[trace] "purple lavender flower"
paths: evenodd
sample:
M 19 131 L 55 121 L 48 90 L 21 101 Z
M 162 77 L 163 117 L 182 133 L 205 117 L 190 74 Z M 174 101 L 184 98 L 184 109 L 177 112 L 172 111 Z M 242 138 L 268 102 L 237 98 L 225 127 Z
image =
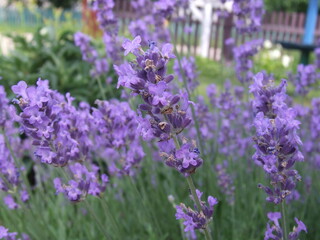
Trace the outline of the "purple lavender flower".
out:
M 170 83 L 174 77 L 166 74 L 167 69 L 166 65 L 170 59 L 175 57 L 172 53 L 173 48 L 171 44 L 164 44 L 161 49 L 152 45 L 145 53 L 142 48 L 136 57 L 136 62 L 122 64 L 114 67 L 119 76 L 118 86 L 123 86 L 132 90 L 135 95 L 140 95 L 145 102 L 139 106 L 139 109 L 148 115 L 142 118 L 139 124 L 139 128 L 144 139 L 153 139 L 155 138 L 159 140 L 159 146 L 162 152 L 162 156 L 166 157 L 166 164 L 178 170 L 186 176 L 194 172 L 196 168 L 202 164 L 202 160 L 199 156 L 199 153 L 195 152 L 196 147 L 191 144 L 186 142 L 179 150 L 173 144 L 172 139 L 177 137 L 186 127 L 190 125 L 191 119 L 188 114 L 188 107 L 190 103 L 187 93 L 183 92 L 173 95 L 170 90 Z
M 249 87 L 251 92 L 255 98 L 253 102 L 254 113 L 256 114 L 260 112 L 263 112 L 265 116 L 270 118 L 274 118 L 277 113 L 281 112 L 287 108 L 286 101 L 287 97 L 286 92 L 286 80 L 282 80 L 281 84 L 278 86 L 274 86 L 274 79 L 270 76 L 267 75 L 263 72 L 262 72 L 255 75 L 253 79 L 254 80 L 253 84 Z
M 228 166 L 228 162 L 226 161 L 225 161 L 221 164 L 217 164 L 215 168 L 217 176 L 218 182 L 218 186 L 219 186 L 221 191 L 223 192 L 226 197 L 227 201 L 230 205 L 233 205 L 235 200 L 234 201 L 234 196 L 235 186 L 234 186 L 232 177 L 226 171 Z
M 107 161 L 110 174 L 121 176 L 124 174 L 129 175 L 133 175 L 136 168 L 138 168 L 139 164 L 145 155 L 142 147 L 140 143 L 139 135 L 138 120 L 136 113 L 131 109 L 128 103 L 124 102 L 120 102 L 116 100 L 109 101 L 111 102 L 103 101 L 96 101 L 98 108 L 93 110 L 94 126 L 97 132 L 95 136 L 95 144 L 101 157 Z
M 318 70 L 320 67 L 320 39 L 317 39 L 316 46 L 317 46 L 314 51 L 315 55 L 315 65 Z
M 240 33 L 251 33 L 259 31 L 261 27 L 262 19 L 264 12 L 264 7 L 263 0 L 235 0 L 233 4 L 233 12 L 237 17 L 235 21 L 235 25 L 237 29 Z
M 100 196 L 103 191 L 105 191 L 106 185 L 109 181 L 107 175 L 103 174 L 101 176 L 101 184 L 99 181 L 98 177 L 98 172 L 99 168 L 97 166 L 93 165 L 90 166 L 91 170 L 90 172 L 85 166 L 80 164 L 81 163 L 77 163 L 69 166 L 70 173 L 72 177 L 72 179 L 68 181 L 68 184 L 63 184 L 61 179 L 59 178 L 54 179 L 54 185 L 56 189 L 56 193 L 62 193 L 71 201 L 76 202 L 84 200 L 87 194 L 95 196 Z
M 80 32 L 76 32 L 74 36 L 75 44 L 77 46 L 80 48 L 82 55 L 82 59 L 87 62 L 93 65 L 93 68 L 92 68 L 90 73 L 92 77 L 98 77 L 102 75 L 107 73 L 109 70 L 109 65 L 106 59 L 102 58 L 99 58 L 99 55 L 95 48 L 91 45 L 91 38 L 87 35 Z
M 320 145 L 318 144 L 320 140 L 320 128 L 319 124 L 320 120 L 320 98 L 313 98 L 311 102 L 311 108 L 308 115 L 306 115 L 306 117 L 302 120 L 305 120 L 304 125 L 308 128 L 306 132 L 305 133 L 305 137 L 309 140 L 307 141 L 308 145 L 307 146 L 308 148 L 306 152 L 310 155 L 309 157 L 313 166 L 319 169 L 320 169 Z
M 190 174 L 194 173 L 195 169 L 202 165 L 203 161 L 200 157 L 199 155 L 200 151 L 196 148 L 194 144 L 188 143 L 184 143 L 177 151 L 174 147 L 171 152 L 167 150 L 161 155 L 166 157 L 167 158 L 165 162 L 167 165 L 174 168 L 185 175 L 185 176 L 189 176 Z M 170 155 L 168 155 L 168 152 L 170 152 Z
M 114 11 L 112 11 L 115 5 L 113 0 L 95 0 L 92 5 L 92 9 L 96 12 L 97 16 L 97 20 L 99 23 L 100 27 L 103 31 L 104 32 L 109 34 L 110 35 L 116 34 L 118 30 L 117 21 L 113 12 Z
M 10 233 L 8 229 L 3 226 L 0 226 L 0 239 L 7 240 L 30 240 L 29 236 L 27 234 L 23 233 L 21 234 L 21 238 L 17 238 L 18 234 L 17 232 L 12 232 Z
M 197 79 L 199 74 L 196 69 L 195 59 L 192 57 L 188 57 L 190 58 L 183 57 L 180 61 L 180 63 L 177 59 L 174 63 L 173 69 L 178 78 L 178 79 L 180 82 L 184 82 L 184 78 L 185 79 L 188 89 L 191 91 L 195 90 L 195 88 L 199 85 L 199 81 Z M 181 69 L 180 69 L 180 64 L 181 64 L 182 71 Z
M 260 165 L 269 176 L 272 188 L 259 184 L 259 187 L 265 190 L 268 195 L 267 200 L 276 204 L 278 204 L 291 194 L 296 185 L 296 181 L 300 181 L 301 178 L 297 171 L 292 169 L 296 161 L 303 161 L 303 156 L 298 147 L 302 143 L 297 133 L 300 122 L 295 119 L 296 115 L 295 111 L 287 106 L 284 100 L 286 99 L 285 88 L 285 81 L 278 87 L 274 86 L 273 82 L 264 78 L 263 74 L 257 74 L 255 77 L 255 83 L 251 86 L 251 90 L 254 94 L 255 98 L 253 102 L 257 113 L 254 121 L 254 125 L 256 129 L 256 136 L 254 137 L 256 153 L 252 156 L 256 164 Z
M 217 101 L 217 88 L 215 84 L 211 84 L 207 86 L 207 95 L 209 99 L 211 106 L 212 107 L 216 107 Z
M 23 132 L 33 139 L 33 144 L 36 148 L 35 154 L 43 163 L 52 164 L 56 166 L 64 166 L 70 161 L 80 161 L 89 157 L 89 148 L 92 143 L 89 134 L 89 126 L 90 114 L 86 111 L 77 110 L 72 104 L 73 98 L 67 93 L 66 98 L 57 92 L 49 89 L 48 81 L 37 80 L 37 86 L 27 87 L 26 83 L 21 81 L 11 88 L 20 99 L 15 101 L 20 107 L 22 111 L 20 115 L 21 119 L 20 122 Z
M 297 74 L 295 75 L 289 74 L 289 78 L 294 84 L 296 88 L 296 92 L 301 95 L 306 95 L 312 88 L 313 84 L 315 84 L 319 77 L 316 71 L 316 69 L 315 65 L 308 65 L 304 66 L 303 64 L 299 64 L 297 68 Z
M 181 203 L 182 204 L 176 206 L 176 219 L 180 219 L 184 220 L 183 224 L 185 225 L 185 232 L 189 231 L 193 231 L 196 229 L 204 229 L 211 220 L 213 215 L 214 210 L 214 206 L 218 203 L 217 199 L 211 196 L 208 197 L 207 202 L 208 203 L 201 201 L 201 197 L 203 193 L 198 190 L 196 190 L 197 195 L 201 203 L 201 208 L 200 210 L 195 207 L 195 209 L 189 208 L 191 207 L 186 207 L 185 204 Z M 192 196 L 191 199 L 193 200 Z
M 20 207 L 16 202 L 12 195 L 8 194 L 10 195 L 5 196 L 3 199 L 4 202 L 6 206 L 10 209 L 16 209 Z
M 91 68 L 90 74 L 91 76 L 96 78 L 104 74 L 108 73 L 109 69 L 109 64 L 107 60 L 103 58 L 99 59 L 96 59 L 95 63 L 94 61 L 94 66 L 92 70 Z
M 268 215 L 269 221 L 267 224 L 267 231 L 266 229 L 264 240 L 279 240 L 283 239 L 284 232 L 283 231 L 281 226 L 280 225 L 279 221 L 282 217 L 280 212 L 269 212 Z M 287 236 L 289 240 L 297 240 L 299 236 L 299 235 L 302 231 L 307 232 L 307 229 L 303 222 L 295 218 L 296 224 L 297 222 L 297 227 L 294 227 L 292 232 L 290 232 L 288 236 Z
M 113 9 L 115 5 L 113 0 L 97 0 L 93 2 L 92 9 L 96 12 L 97 16 L 97 20 L 99 24 L 100 28 L 103 32 L 103 40 L 105 47 L 107 57 L 111 59 L 113 63 L 118 63 L 121 59 L 120 53 L 121 51 L 121 47 L 120 42 L 118 36 L 119 27 L 118 25 L 118 21 L 113 12 Z
M 141 47 L 140 42 L 141 44 L 141 38 L 142 37 L 138 36 L 131 41 L 128 39 L 125 40 L 123 44 L 124 45 L 122 45 L 125 50 L 124 54 L 125 56 L 129 54 L 127 53 L 132 53 L 136 55 L 139 55 L 136 53 L 139 48 Z
M 242 44 L 244 45 L 237 46 L 233 48 L 233 52 L 235 63 L 235 69 L 238 80 L 242 83 L 245 83 L 250 81 L 253 76 L 253 74 L 251 71 L 253 64 L 252 57 L 258 53 L 258 49 L 262 46 L 264 40 L 260 39 L 255 39 Z
M 94 62 L 98 57 L 98 53 L 91 45 L 91 38 L 87 35 L 83 33 L 79 32 L 76 32 L 74 36 L 75 45 L 79 47 L 82 53 L 82 57 L 84 61 L 91 63 L 95 63 Z
M 22 158 L 25 148 L 24 146 L 28 147 L 25 141 L 21 140 L 18 134 L 18 130 L 14 125 L 20 120 L 13 105 L 9 105 L 9 101 L 6 96 L 6 93 L 1 85 L 0 87 L 0 190 L 9 193 L 13 193 L 17 198 L 20 192 L 20 197 L 23 202 L 28 201 L 28 193 L 24 190 L 25 186 L 22 184 L 20 175 L 24 170 L 23 166 L 18 165 L 17 159 Z M 7 195 L 3 200 L 10 209 L 14 209 L 18 207 L 11 195 Z
M 147 41 L 166 42 L 170 42 L 170 33 L 166 25 L 167 19 L 173 15 L 173 13 L 177 7 L 182 7 L 186 6 L 187 2 L 186 0 L 159 0 L 155 1 L 141 0 L 130 1 L 132 6 L 138 16 L 137 20 L 131 21 L 129 26 L 129 30 L 132 36 L 136 36 L 140 35 L 142 39 L 141 46 L 146 46 L 150 43 Z
M 217 129 L 217 119 L 216 115 L 211 112 L 210 112 L 209 108 L 206 104 L 204 99 L 202 96 L 198 96 L 197 100 L 194 106 L 195 111 L 197 118 L 200 132 L 202 139 L 206 140 L 213 139 L 215 132 Z M 197 135 L 197 132 L 193 122 L 191 124 L 188 133 L 189 138 L 192 139 L 196 139 Z

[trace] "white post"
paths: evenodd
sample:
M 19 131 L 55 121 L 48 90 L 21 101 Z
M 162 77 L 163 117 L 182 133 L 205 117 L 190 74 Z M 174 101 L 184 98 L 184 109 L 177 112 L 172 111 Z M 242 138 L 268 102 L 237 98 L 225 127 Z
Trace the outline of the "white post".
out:
M 212 2 L 207 0 L 204 5 L 203 12 L 202 29 L 201 42 L 200 51 L 200 55 L 203 57 L 208 57 L 209 46 L 210 40 L 210 32 L 212 20 Z

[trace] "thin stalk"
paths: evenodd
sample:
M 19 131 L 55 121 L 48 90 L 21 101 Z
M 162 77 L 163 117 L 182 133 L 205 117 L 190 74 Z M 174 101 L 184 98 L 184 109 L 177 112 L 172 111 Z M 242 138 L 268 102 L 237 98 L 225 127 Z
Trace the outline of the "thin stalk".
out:
M 201 153 L 204 153 L 204 148 L 201 139 L 201 135 L 200 131 L 199 124 L 196 117 L 194 106 L 191 103 L 191 109 L 193 121 L 194 121 L 197 134 L 198 142 L 200 149 Z M 174 46 L 175 56 L 176 54 L 179 66 L 185 87 L 188 94 L 191 98 L 192 95 L 188 87 L 187 82 L 184 71 L 183 72 L 182 65 L 180 59 L 181 59 L 178 52 L 176 48 L 176 46 Z
M 104 89 L 102 85 L 101 80 L 98 76 L 96 79 L 99 86 L 101 96 L 103 100 L 106 100 L 107 99 L 106 96 Z
M 104 208 L 104 213 L 105 211 L 108 217 L 109 215 L 109 217 L 112 221 L 113 224 L 118 232 L 119 235 L 121 233 L 118 222 L 117 222 L 115 218 L 112 214 L 110 210 L 109 206 L 106 200 L 106 198 L 103 199 L 101 199 L 103 210 Z
M 286 219 L 285 204 L 284 199 L 281 204 L 282 219 L 283 231 L 284 233 L 283 240 L 287 240 L 287 235 L 288 237 L 287 232 Z
M 148 213 L 148 217 L 149 217 L 152 222 L 153 220 L 153 224 L 155 224 L 157 229 L 159 233 L 161 233 L 161 229 L 158 222 L 156 217 L 154 215 L 152 209 L 149 204 L 146 203 L 145 199 L 140 192 L 135 184 L 132 179 L 132 177 L 128 176 L 131 184 L 138 197 L 141 199 L 142 204 L 144 208 L 145 209 L 146 209 Z
M 87 201 L 88 200 L 83 201 L 85 202 L 86 207 L 89 211 L 92 217 L 93 217 L 95 221 L 98 225 L 102 233 L 105 235 L 106 239 L 112 239 L 112 238 L 105 230 L 104 226 L 102 225 L 92 209 L 90 205 Z
M 196 205 L 199 212 L 202 212 L 201 204 L 199 199 L 196 193 L 196 188 L 195 186 L 191 175 L 189 175 L 186 179 L 194 201 Z M 204 233 L 206 240 L 211 240 L 212 238 L 209 232 L 208 227 L 207 225 L 204 230 Z M 180 149 L 180 145 L 178 140 L 176 136 L 173 136 L 174 141 L 177 148 Z
M 90 214 L 94 219 L 96 223 L 97 223 L 99 228 L 101 232 L 105 235 L 106 239 L 113 239 L 109 235 L 105 230 L 105 228 L 101 223 L 95 213 L 92 209 L 88 201 L 87 200 L 86 198 L 83 202 L 85 203 L 86 207 L 88 210 Z M 70 179 L 70 178 L 64 170 L 65 169 L 59 168 L 60 172 L 61 172 L 65 179 L 69 181 Z

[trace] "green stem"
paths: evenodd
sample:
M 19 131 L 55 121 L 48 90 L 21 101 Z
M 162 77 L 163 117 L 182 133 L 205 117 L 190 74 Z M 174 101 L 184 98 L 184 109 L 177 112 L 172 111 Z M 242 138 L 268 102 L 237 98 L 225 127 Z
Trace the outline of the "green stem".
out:
M 128 177 L 133 188 L 136 193 L 136 194 L 141 200 L 142 205 L 145 210 L 147 210 L 148 216 L 148 217 L 153 223 L 156 227 L 158 232 L 161 233 L 161 229 L 158 222 L 156 217 L 154 215 L 152 209 L 148 203 L 142 195 L 138 189 L 136 185 L 133 181 L 132 177 L 128 176 Z
M 284 199 L 281 204 L 282 220 L 283 234 L 284 232 L 283 236 L 283 240 L 287 240 L 288 235 L 287 234 L 286 218 L 285 205 Z
M 198 142 L 200 149 L 201 153 L 203 154 L 204 152 L 203 141 L 201 141 L 201 135 L 200 131 L 199 124 L 196 117 L 194 106 L 191 103 L 191 109 L 193 121 L 194 122 L 197 134 Z M 186 78 L 185 73 L 183 70 L 182 65 L 180 59 L 181 59 L 175 45 L 174 49 L 175 53 L 175 54 L 177 57 L 178 62 L 181 73 L 183 79 L 184 85 L 189 96 L 191 97 L 192 95 L 188 87 Z
M 106 100 L 107 99 L 105 93 L 104 89 L 102 85 L 101 80 L 98 76 L 96 79 L 99 86 L 101 96 L 103 100 Z
M 90 214 L 94 219 L 96 223 L 97 223 L 99 228 L 101 232 L 105 235 L 106 239 L 112 239 L 106 231 L 104 226 L 101 223 L 95 213 L 91 207 L 91 206 L 87 200 L 86 198 L 83 202 L 85 203 L 86 207 Z M 65 169 L 59 168 L 60 172 L 61 172 L 63 177 L 68 181 L 71 179 L 68 175 L 64 170 Z
M 105 230 L 105 229 L 102 225 L 92 209 L 90 205 L 87 201 L 88 200 L 84 200 L 86 207 L 89 211 L 91 215 L 94 219 L 103 234 L 105 235 L 106 239 L 112 239 L 111 235 L 110 237 L 109 235 Z
M 104 211 L 111 220 L 116 229 L 118 234 L 122 234 L 121 233 L 119 226 L 119 225 L 111 211 L 109 206 L 106 200 L 106 198 L 102 199 L 101 199 L 103 210 L 104 208 Z
M 186 179 L 194 201 L 196 205 L 199 212 L 203 212 L 202 211 L 200 200 L 197 195 L 196 192 L 196 188 L 195 186 L 191 175 L 189 175 Z M 206 240 L 210 240 L 212 239 L 208 229 L 208 226 L 205 226 L 204 232 Z M 174 141 L 176 146 L 176 148 L 180 149 L 180 144 L 176 136 L 173 136 Z

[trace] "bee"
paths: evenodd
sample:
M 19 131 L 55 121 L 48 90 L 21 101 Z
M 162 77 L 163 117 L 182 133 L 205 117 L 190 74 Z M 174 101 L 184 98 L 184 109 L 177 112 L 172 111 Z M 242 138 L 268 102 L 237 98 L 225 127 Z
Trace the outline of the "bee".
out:
M 267 152 L 270 154 L 274 154 L 276 151 L 276 147 L 272 146 L 270 146 L 267 148 Z
M 194 148 L 193 151 L 194 153 L 199 154 L 200 154 L 200 152 L 198 148 Z

